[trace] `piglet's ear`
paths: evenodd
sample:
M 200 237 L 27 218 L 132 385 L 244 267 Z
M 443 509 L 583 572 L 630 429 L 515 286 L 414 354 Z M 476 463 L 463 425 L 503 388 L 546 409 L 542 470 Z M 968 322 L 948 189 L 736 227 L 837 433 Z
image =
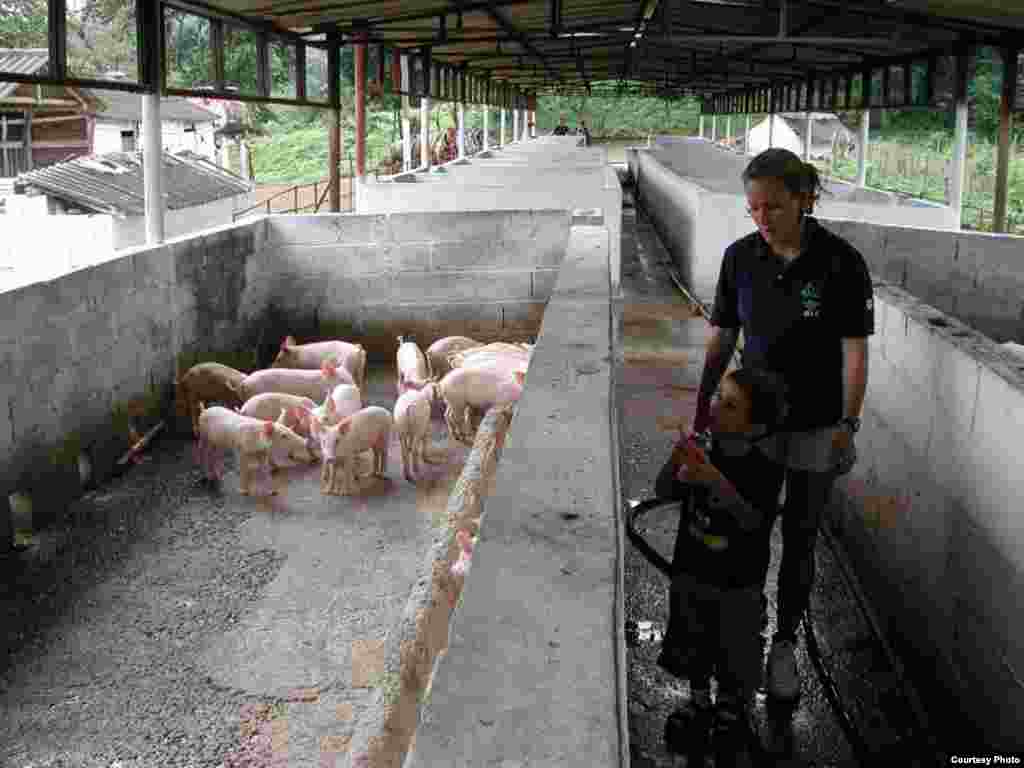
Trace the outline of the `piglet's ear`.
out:
M 517 383 L 520 387 L 525 386 L 525 381 L 526 375 L 525 371 L 519 370 L 514 371 L 514 376 Z
M 271 436 L 274 431 L 274 422 L 268 420 L 264 422 L 263 429 L 263 434 L 267 436 Z
M 285 339 L 282 343 L 282 347 L 287 346 L 296 346 L 297 344 L 296 340 L 293 336 L 289 335 Z

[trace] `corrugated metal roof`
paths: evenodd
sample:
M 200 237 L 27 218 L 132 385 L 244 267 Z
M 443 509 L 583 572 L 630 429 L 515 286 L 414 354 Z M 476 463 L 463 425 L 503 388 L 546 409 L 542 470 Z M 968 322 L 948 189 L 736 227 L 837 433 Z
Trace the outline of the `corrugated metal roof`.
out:
M 47 68 L 49 53 L 47 49 L 16 49 L 0 48 L 0 73 L 7 72 L 27 75 L 40 74 Z M 0 99 L 12 95 L 20 84 L 16 82 L 4 82 L 0 78 Z
M 135 93 L 119 91 L 99 91 L 93 90 L 89 93 L 103 102 L 104 108 L 96 113 L 99 120 L 142 121 L 141 95 Z M 212 122 L 218 119 L 218 114 L 192 103 L 188 99 L 177 97 L 161 98 L 161 120 L 175 120 L 187 122 Z
M 143 152 L 129 153 L 110 153 L 82 157 L 19 175 L 16 184 L 29 186 L 82 207 L 119 216 L 144 215 Z M 165 152 L 163 156 L 163 189 L 167 210 L 177 210 L 197 206 L 250 191 L 251 185 L 242 178 L 191 152 L 184 151 L 173 154 Z

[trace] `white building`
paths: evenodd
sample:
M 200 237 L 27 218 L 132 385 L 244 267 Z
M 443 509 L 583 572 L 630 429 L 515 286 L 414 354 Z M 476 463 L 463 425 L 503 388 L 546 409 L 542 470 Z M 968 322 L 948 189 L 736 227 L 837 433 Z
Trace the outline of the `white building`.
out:
M 768 148 L 770 137 L 772 147 L 788 149 L 803 158 L 804 140 L 807 122 L 805 113 L 776 113 L 751 126 L 749 142 L 748 154 L 755 155 Z M 830 159 L 835 151 L 844 152 L 854 149 L 855 135 L 832 113 L 811 113 L 812 139 L 810 155 L 812 159 Z
M 219 118 L 215 112 L 197 105 L 185 98 L 163 98 L 161 102 L 162 141 L 164 150 L 173 153 L 185 150 L 215 161 L 217 156 L 214 134 Z M 97 111 L 92 153 L 97 155 L 115 152 L 133 152 L 142 147 L 142 108 L 140 95 L 128 92 L 112 91 L 92 91 L 92 95 L 103 102 L 104 110 Z

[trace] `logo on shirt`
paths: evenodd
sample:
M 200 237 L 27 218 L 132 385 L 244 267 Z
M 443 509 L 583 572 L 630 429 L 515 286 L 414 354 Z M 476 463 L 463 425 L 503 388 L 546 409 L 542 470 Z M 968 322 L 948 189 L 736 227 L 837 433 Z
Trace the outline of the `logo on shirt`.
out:
M 803 318 L 816 318 L 820 316 L 821 306 L 821 288 L 817 282 L 809 282 L 804 285 L 800 292 L 802 311 Z

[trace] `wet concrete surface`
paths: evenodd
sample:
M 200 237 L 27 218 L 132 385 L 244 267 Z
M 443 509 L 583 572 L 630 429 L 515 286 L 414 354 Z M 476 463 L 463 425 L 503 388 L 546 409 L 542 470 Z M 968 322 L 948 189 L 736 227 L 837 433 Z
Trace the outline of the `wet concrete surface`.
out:
M 328 766 L 345 753 L 355 724 L 383 672 L 384 636 L 401 614 L 469 449 L 448 439 L 442 417 L 434 414 L 431 462 L 416 487 L 403 478 L 398 440 L 393 434 L 385 478 L 366 478 L 359 497 L 322 496 L 319 465 L 287 468 L 275 474 L 276 497 L 240 496 L 234 456 L 219 489 L 206 483 L 192 462 L 192 440 L 167 437 L 154 442 L 141 465 L 73 504 L 63 525 L 37 536 L 32 548 L 2 562 L 2 614 L 7 654 L 0 685 L 0 765 L 16 768 L 66 766 L 138 768 L 156 766 Z M 394 370 L 382 367 L 368 371 L 368 404 L 393 407 Z
M 848 738 L 827 698 L 824 686 L 809 658 L 803 629 L 798 637 L 797 661 L 802 681 L 802 697 L 794 711 L 769 709 L 763 689 L 758 692 L 755 712 L 761 743 L 789 734 L 790 753 L 780 756 L 762 755 L 763 764 L 784 766 L 931 765 L 933 756 L 914 734 L 911 710 L 832 553 L 820 536 L 816 552 L 817 576 L 808 611 L 825 667 L 834 682 L 843 708 L 854 727 L 854 736 Z M 655 477 L 670 452 L 680 424 L 689 425 L 693 415 L 709 326 L 669 278 L 670 259 L 647 219 L 633 207 L 628 191 L 624 207 L 622 262 L 624 368 L 617 374 L 621 421 L 621 479 L 624 499 L 651 499 Z M 628 632 L 629 729 L 633 767 L 686 766 L 686 757 L 669 753 L 662 738 L 666 717 L 687 701 L 689 686 L 655 665 L 668 616 L 668 579 L 627 541 L 625 572 L 625 604 Z M 670 560 L 678 518 L 673 505 L 643 517 L 644 537 Z M 764 652 L 775 626 L 775 589 L 782 542 L 779 521 L 772 534 L 772 562 L 767 584 L 769 623 L 763 639 Z

